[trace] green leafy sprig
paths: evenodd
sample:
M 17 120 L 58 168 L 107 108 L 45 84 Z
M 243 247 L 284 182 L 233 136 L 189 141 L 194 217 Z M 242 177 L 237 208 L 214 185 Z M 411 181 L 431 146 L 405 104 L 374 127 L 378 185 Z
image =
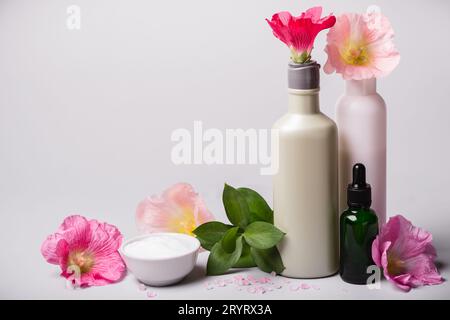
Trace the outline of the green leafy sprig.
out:
M 273 211 L 262 197 L 252 189 L 246 188 L 234 188 L 225 184 L 222 197 L 224 207 L 228 218 L 231 224 L 227 224 L 217 221 L 208 222 L 197 227 L 193 232 L 201 243 L 202 247 L 210 252 L 207 264 L 207 275 L 223 275 L 229 268 L 244 268 L 257 267 L 263 271 L 280 273 L 285 269 L 279 252 L 276 246 L 281 240 L 285 234 L 273 225 Z

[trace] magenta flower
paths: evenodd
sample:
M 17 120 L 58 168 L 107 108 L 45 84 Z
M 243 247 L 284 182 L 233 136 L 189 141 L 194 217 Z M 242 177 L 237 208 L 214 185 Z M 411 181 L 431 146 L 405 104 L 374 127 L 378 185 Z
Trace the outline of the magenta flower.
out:
M 157 232 L 173 232 L 191 235 L 193 230 L 200 225 L 214 219 L 212 215 L 205 205 L 202 199 L 195 191 L 191 185 L 186 183 L 178 183 L 163 192 L 161 196 L 150 196 L 139 203 L 136 212 L 136 221 L 139 231 L 146 233 Z
M 336 18 L 332 15 L 321 18 L 322 11 L 322 7 L 318 6 L 309 9 L 297 17 L 292 16 L 289 12 L 280 12 L 273 15 L 271 20 L 266 19 L 272 29 L 275 36 L 289 47 L 291 51 L 291 59 L 296 63 L 305 63 L 310 61 L 315 38 L 320 31 L 331 27 L 336 23 Z
M 414 226 L 406 219 L 401 214 L 390 218 L 388 222 L 382 227 L 379 234 L 372 244 L 372 257 L 377 266 L 382 267 L 386 278 L 404 291 L 408 291 L 412 288 L 425 285 L 441 284 L 443 280 L 438 271 L 434 263 L 436 256 L 436 252 L 432 244 L 432 235 L 424 230 Z
M 101 223 L 96 220 L 89 220 L 79 215 L 66 217 L 56 233 L 49 235 L 42 245 L 41 252 L 47 262 L 59 265 L 62 271 L 61 275 L 66 278 L 73 279 L 76 283 L 82 287 L 93 286 L 99 286 L 116 282 L 122 279 L 126 271 L 125 265 L 118 251 L 122 240 L 122 236 L 119 230 L 115 226 L 105 223 Z M 78 273 L 78 279 L 74 274 Z
M 327 61 L 324 67 L 324 71 L 329 74 L 335 72 L 340 73 L 345 80 L 360 80 L 386 76 L 397 66 L 400 60 L 400 54 L 396 49 L 393 42 L 394 32 L 388 19 L 380 13 L 372 12 L 373 13 L 357 14 L 353 13 L 340 15 L 337 19 L 335 26 L 327 33 L 327 44 L 325 51 L 328 55 Z

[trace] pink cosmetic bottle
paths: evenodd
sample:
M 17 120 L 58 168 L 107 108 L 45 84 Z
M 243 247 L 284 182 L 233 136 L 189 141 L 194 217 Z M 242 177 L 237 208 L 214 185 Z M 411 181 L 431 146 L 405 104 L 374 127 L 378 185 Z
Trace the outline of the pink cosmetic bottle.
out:
M 347 80 L 345 94 L 338 100 L 336 108 L 336 121 L 338 129 L 339 153 L 339 206 L 342 213 L 346 208 L 346 195 L 347 185 L 351 178 L 353 165 L 357 163 L 364 163 L 368 173 L 367 180 L 371 182 L 372 190 L 372 207 L 377 214 L 380 228 L 386 221 L 386 133 L 387 129 L 386 118 L 386 106 L 384 100 L 376 91 L 376 78 L 364 80 Z

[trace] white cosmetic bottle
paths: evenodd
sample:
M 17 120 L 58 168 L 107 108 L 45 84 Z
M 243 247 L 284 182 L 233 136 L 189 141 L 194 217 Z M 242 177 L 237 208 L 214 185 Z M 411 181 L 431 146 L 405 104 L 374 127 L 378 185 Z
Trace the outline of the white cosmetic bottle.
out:
M 364 80 L 347 80 L 345 94 L 338 100 L 336 108 L 336 121 L 339 133 L 339 175 L 340 211 L 345 211 L 347 204 L 346 195 L 348 182 L 352 180 L 352 166 L 357 163 L 364 163 L 368 173 L 367 180 L 371 182 L 372 196 L 372 207 L 377 214 L 380 228 L 386 221 L 386 133 L 387 129 L 386 112 L 386 106 L 384 100 L 376 91 L 376 78 Z
M 278 154 L 279 168 L 273 179 L 273 198 L 275 225 L 287 234 L 278 247 L 285 266 L 282 275 L 295 278 L 312 278 L 328 276 L 338 272 L 338 202 L 337 131 L 335 123 L 320 111 L 319 102 L 319 65 L 315 62 L 304 64 L 289 64 L 288 70 L 289 98 L 289 111 L 273 125 L 273 129 L 278 130 Z

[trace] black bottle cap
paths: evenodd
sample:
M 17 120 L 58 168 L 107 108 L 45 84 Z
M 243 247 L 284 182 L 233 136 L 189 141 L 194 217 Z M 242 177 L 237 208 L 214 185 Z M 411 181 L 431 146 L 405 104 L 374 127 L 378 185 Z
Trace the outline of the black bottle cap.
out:
M 364 165 L 360 163 L 358 163 L 353 166 L 353 182 L 348 185 L 347 196 L 347 202 L 349 207 L 361 206 L 364 207 L 370 207 L 371 203 L 371 186 L 366 183 L 366 169 Z

